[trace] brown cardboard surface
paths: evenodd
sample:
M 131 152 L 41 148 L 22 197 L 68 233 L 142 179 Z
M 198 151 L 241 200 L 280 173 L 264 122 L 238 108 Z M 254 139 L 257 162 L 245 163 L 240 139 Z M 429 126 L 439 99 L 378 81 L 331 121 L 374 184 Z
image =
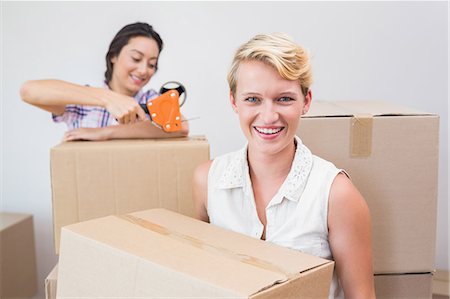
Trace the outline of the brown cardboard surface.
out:
M 69 142 L 58 145 L 51 149 L 51 170 L 55 248 L 58 254 L 60 230 L 62 226 L 82 221 L 114 214 L 122 214 L 145 209 L 161 207 L 176 211 L 186 215 L 193 215 L 193 206 L 191 198 L 192 178 L 193 172 L 197 165 L 209 159 L 209 145 L 205 137 L 201 136 L 185 138 L 133 140 L 115 140 L 100 142 Z
M 5 299 L 29 298 L 35 295 L 37 290 L 36 271 L 36 264 L 34 235 L 33 220 L 32 215 L 0 212 L 0 298 Z
M 374 275 L 374 282 L 377 299 L 432 299 L 432 273 L 423 273 L 421 274 L 401 274 L 379 275 Z
M 373 241 L 374 269 L 375 273 L 401 273 L 430 272 L 434 270 L 436 227 L 439 116 L 383 102 L 361 102 L 313 102 L 309 113 L 302 117 L 298 134 L 314 154 L 332 162 L 339 168 L 345 169 L 350 175 L 354 183 L 367 201 L 371 213 L 373 229 Z M 352 135 L 351 124 L 356 115 L 372 115 L 370 155 L 353 157 L 350 150 Z
M 433 276 L 433 295 L 437 295 L 449 297 L 450 295 L 450 278 L 449 271 L 437 269 Z
M 241 298 L 297 298 L 301 296 L 327 299 L 334 263 L 326 260 L 226 230 L 165 209 L 154 209 L 118 216 L 109 216 L 67 226 L 62 229 L 61 248 L 59 265 L 57 297 L 119 297 L 123 298 L 136 297 L 185 297 L 222 298 L 226 297 Z
M 48 275 L 45 280 L 45 299 L 56 299 L 57 281 L 58 269 L 58 265 L 56 265 L 51 271 Z

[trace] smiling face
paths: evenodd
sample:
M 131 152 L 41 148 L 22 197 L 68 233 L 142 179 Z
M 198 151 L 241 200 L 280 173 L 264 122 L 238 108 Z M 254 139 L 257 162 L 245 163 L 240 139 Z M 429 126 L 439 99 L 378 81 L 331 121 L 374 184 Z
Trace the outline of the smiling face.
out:
M 305 98 L 302 92 L 299 83 L 295 80 L 287 80 L 281 77 L 274 68 L 260 61 L 253 60 L 241 62 L 237 71 L 237 83 L 235 97 L 231 92 L 230 99 L 233 109 L 238 113 L 241 127 L 249 143 L 249 152 L 257 150 L 267 154 L 277 154 L 286 150 L 292 150 L 294 146 L 294 137 L 302 114 L 306 113 L 309 108 L 311 97 L 310 91 Z
M 113 65 L 113 69 L 111 81 L 109 85 L 111 89 L 122 94 L 133 96 L 144 86 L 146 85 L 155 72 L 159 54 L 159 49 L 156 41 L 147 37 L 139 36 L 130 39 L 128 43 L 123 47 L 118 56 L 113 57 L 111 61 Z

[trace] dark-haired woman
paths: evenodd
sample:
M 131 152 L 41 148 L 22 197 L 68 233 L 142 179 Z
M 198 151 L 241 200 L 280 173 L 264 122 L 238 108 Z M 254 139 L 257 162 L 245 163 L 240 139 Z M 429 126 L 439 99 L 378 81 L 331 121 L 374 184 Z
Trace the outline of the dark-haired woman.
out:
M 106 58 L 106 67 L 104 87 L 93 87 L 79 85 L 59 80 L 34 80 L 25 82 L 22 86 L 20 92 L 21 98 L 28 103 L 50 112 L 55 122 L 65 122 L 69 130 L 62 139 L 66 141 L 79 140 L 101 140 L 127 138 L 160 138 L 186 136 L 189 130 L 186 122 L 182 122 L 182 131 L 167 133 L 151 123 L 139 104 L 144 104 L 158 96 L 157 92 L 153 90 L 143 91 L 142 89 L 149 81 L 158 68 L 158 59 L 163 46 L 163 42 L 158 33 L 149 25 L 145 23 L 134 23 L 125 26 L 117 33 L 110 45 Z

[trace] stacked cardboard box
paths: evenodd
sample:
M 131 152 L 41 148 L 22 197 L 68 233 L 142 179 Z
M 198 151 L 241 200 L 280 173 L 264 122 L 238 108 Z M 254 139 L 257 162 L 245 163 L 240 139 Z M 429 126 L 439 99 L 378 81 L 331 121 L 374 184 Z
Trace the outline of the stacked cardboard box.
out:
M 418 299 L 431 298 L 432 290 L 432 273 L 420 273 L 414 274 L 397 274 L 375 275 L 374 281 L 377 298 L 382 299 L 388 299 L 392 298 L 398 299 L 402 298 L 409 299 Z
M 192 174 L 195 168 L 201 163 L 209 159 L 209 145 L 205 137 L 180 138 L 149 140 L 115 140 L 100 142 L 69 142 L 58 145 L 51 149 L 51 172 L 55 250 L 58 254 L 60 230 L 65 225 L 114 214 L 122 214 L 145 209 L 160 207 L 179 212 L 186 215 L 193 215 L 193 205 L 191 197 Z
M 240 234 L 164 209 L 154 209 L 124 215 L 104 217 L 67 226 L 62 228 L 58 278 L 57 298 L 213 298 L 327 298 L 334 266 L 334 262 L 305 254 Z
M 386 298 L 431 298 L 431 273 L 434 269 L 436 227 L 439 119 L 437 115 L 378 101 L 354 101 L 350 102 L 313 102 L 310 110 L 301 120 L 298 134 L 313 153 L 332 162 L 349 173 L 353 181 L 366 200 L 371 212 L 373 231 L 373 253 L 376 290 Z M 407 292 L 418 288 L 418 282 L 424 286 L 416 297 Z M 400 289 L 395 289 L 391 285 L 402 285 Z M 402 276 L 407 274 L 415 274 L 412 276 Z
M 0 298 L 4 299 L 29 298 L 35 295 L 37 290 L 35 249 L 33 221 L 32 215 L 0 212 Z

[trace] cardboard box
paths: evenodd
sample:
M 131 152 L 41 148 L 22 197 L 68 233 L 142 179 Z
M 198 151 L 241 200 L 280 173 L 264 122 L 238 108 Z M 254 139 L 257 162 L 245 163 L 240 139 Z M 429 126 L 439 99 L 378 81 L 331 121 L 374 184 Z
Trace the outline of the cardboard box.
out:
M 58 254 L 60 230 L 62 226 L 82 221 L 114 214 L 122 214 L 145 209 L 162 207 L 187 215 L 193 215 L 194 210 L 191 197 L 192 191 L 192 178 L 194 169 L 201 163 L 209 159 L 209 145 L 205 137 L 200 137 L 162 139 L 130 140 L 115 140 L 99 142 L 69 142 L 58 145 L 51 149 L 51 171 L 55 249 Z
M 153 209 L 120 216 L 115 215 L 70 225 L 62 228 L 58 276 L 57 298 L 109 298 L 253 298 L 327 298 L 330 286 L 334 262 L 326 260 L 220 228 L 216 226 L 164 209 Z
M 432 273 L 420 273 L 418 274 L 402 274 L 374 275 L 374 281 L 377 299 L 432 299 Z
M 45 280 L 45 298 L 48 299 L 56 299 L 57 281 L 58 269 L 58 265 L 56 265 L 51 271 Z
M 5 299 L 29 298 L 35 295 L 37 290 L 35 246 L 33 220 L 32 215 L 0 212 L 0 298 Z
M 443 270 L 437 269 L 439 270 L 436 270 L 433 276 L 433 293 L 432 291 L 434 297 L 440 296 L 447 299 L 450 297 L 450 278 L 449 271 Z
M 354 183 L 367 201 L 371 213 L 373 229 L 373 252 L 375 273 L 405 273 L 430 272 L 434 270 L 435 256 L 437 193 L 439 116 L 383 102 L 313 102 L 310 111 L 301 120 L 298 134 L 313 153 L 334 163 L 337 167 L 345 169 L 350 175 Z

